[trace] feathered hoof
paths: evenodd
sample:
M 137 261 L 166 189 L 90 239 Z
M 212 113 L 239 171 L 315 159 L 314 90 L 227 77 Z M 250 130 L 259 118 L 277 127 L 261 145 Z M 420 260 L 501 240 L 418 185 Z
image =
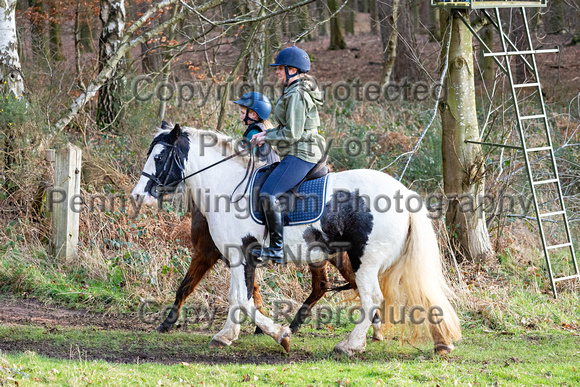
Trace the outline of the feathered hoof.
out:
M 164 323 L 162 324 L 156 328 L 156 331 L 159 333 L 166 333 L 170 331 L 172 327 L 171 325 L 165 324 Z
M 289 332 L 284 332 L 282 336 L 282 340 L 281 340 L 280 344 L 284 349 L 287 352 L 285 353 L 289 353 L 291 340 L 291 333 Z
M 213 349 L 222 348 L 227 346 L 229 345 L 213 338 L 209 344 L 209 349 Z
M 335 345 L 334 350 L 333 350 L 336 357 L 339 358 L 343 355 L 346 355 L 347 357 L 351 357 L 357 353 L 361 353 L 365 351 L 365 348 L 355 349 L 347 347 L 347 342 L 343 341 Z
M 374 335 L 373 333 L 372 341 L 375 342 L 382 342 L 384 339 L 383 335 L 379 333 L 375 333 Z
M 446 355 L 450 353 L 454 350 L 454 346 L 452 344 L 446 345 L 448 344 L 439 344 L 434 347 L 434 351 L 435 355 L 445 356 Z

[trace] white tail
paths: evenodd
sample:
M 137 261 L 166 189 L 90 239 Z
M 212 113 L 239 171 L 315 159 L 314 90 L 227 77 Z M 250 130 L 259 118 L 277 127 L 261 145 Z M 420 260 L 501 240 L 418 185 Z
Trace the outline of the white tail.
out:
M 409 233 L 401 257 L 386 271 L 379 276 L 379 282 L 385 301 L 385 306 L 387 311 L 392 307 L 397 312 L 400 306 L 406 306 L 407 311 L 414 306 L 421 306 L 426 312 L 432 307 L 439 307 L 443 312 L 441 317 L 442 321 L 438 324 L 431 324 L 426 317 L 424 323 L 430 332 L 435 345 L 435 350 L 447 347 L 453 349 L 452 340 L 459 340 L 461 336 L 461 330 L 458 317 L 448 298 L 452 293 L 447 284 L 442 271 L 441 259 L 436 236 L 429 218 L 424 210 L 410 214 L 410 222 Z M 389 329 L 391 320 L 384 315 L 385 329 Z M 414 339 L 419 331 L 415 330 Z

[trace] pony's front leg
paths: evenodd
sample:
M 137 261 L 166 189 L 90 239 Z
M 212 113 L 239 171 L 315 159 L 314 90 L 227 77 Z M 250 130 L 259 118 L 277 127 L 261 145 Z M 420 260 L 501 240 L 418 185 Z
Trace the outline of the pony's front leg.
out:
M 376 314 L 382 300 L 382 296 L 378 280 L 378 269 L 373 267 L 365 267 L 363 262 L 363 264 L 356 273 L 356 279 L 361 301 L 361 308 L 359 318 L 353 330 L 347 337 L 335 346 L 334 351 L 339 354 L 345 354 L 350 357 L 356 353 L 364 352 L 366 345 L 366 336 L 371 323 L 375 329 L 380 328 L 380 320 L 376 321 L 378 315 Z
M 209 344 L 210 349 L 218 348 L 231 345 L 233 341 L 237 339 L 240 331 L 240 311 L 239 307 L 232 306 L 231 299 L 231 294 L 230 297 L 230 306 L 227 319 L 224 328 L 214 336 Z
M 289 327 L 283 327 L 261 313 L 255 305 L 252 296 L 253 283 L 249 292 L 246 285 L 245 272 L 246 265 L 232 265 L 231 270 L 230 290 L 229 294 L 230 308 L 226 325 L 212 340 L 209 347 L 214 347 L 228 345 L 236 338 L 239 332 L 240 312 L 241 311 L 251 318 L 262 331 L 276 340 L 276 342 L 282 345 L 287 352 L 289 351 L 291 332 Z

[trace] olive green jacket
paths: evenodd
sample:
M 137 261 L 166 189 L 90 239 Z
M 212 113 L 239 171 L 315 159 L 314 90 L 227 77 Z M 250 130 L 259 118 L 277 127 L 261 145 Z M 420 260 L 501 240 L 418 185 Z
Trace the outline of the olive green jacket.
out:
M 274 109 L 274 118 L 278 123 L 278 127 L 267 130 L 265 139 L 271 145 L 276 147 L 281 157 L 293 155 L 305 161 L 315 163 L 320 160 L 325 151 L 326 144 L 324 139 L 318 132 L 320 121 L 317 107 L 322 105 L 322 94 L 318 88 L 314 89 L 315 84 L 308 76 L 294 82 L 284 90 Z

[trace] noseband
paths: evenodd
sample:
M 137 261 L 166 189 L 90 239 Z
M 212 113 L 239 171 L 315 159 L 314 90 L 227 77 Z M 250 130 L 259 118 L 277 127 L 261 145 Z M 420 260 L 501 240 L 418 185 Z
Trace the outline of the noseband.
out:
M 170 193 L 174 192 L 178 184 L 185 179 L 180 179 L 168 184 L 167 184 L 173 164 L 176 164 L 180 171 L 182 177 L 184 173 L 184 167 L 177 154 L 177 149 L 175 145 L 160 141 L 156 144 L 164 145 L 170 149 L 170 153 L 165 161 L 159 177 L 155 176 L 143 171 L 141 175 L 145 176 L 157 184 L 149 193 L 156 198 L 160 194 Z M 161 181 L 162 174 L 165 174 L 165 178 Z

